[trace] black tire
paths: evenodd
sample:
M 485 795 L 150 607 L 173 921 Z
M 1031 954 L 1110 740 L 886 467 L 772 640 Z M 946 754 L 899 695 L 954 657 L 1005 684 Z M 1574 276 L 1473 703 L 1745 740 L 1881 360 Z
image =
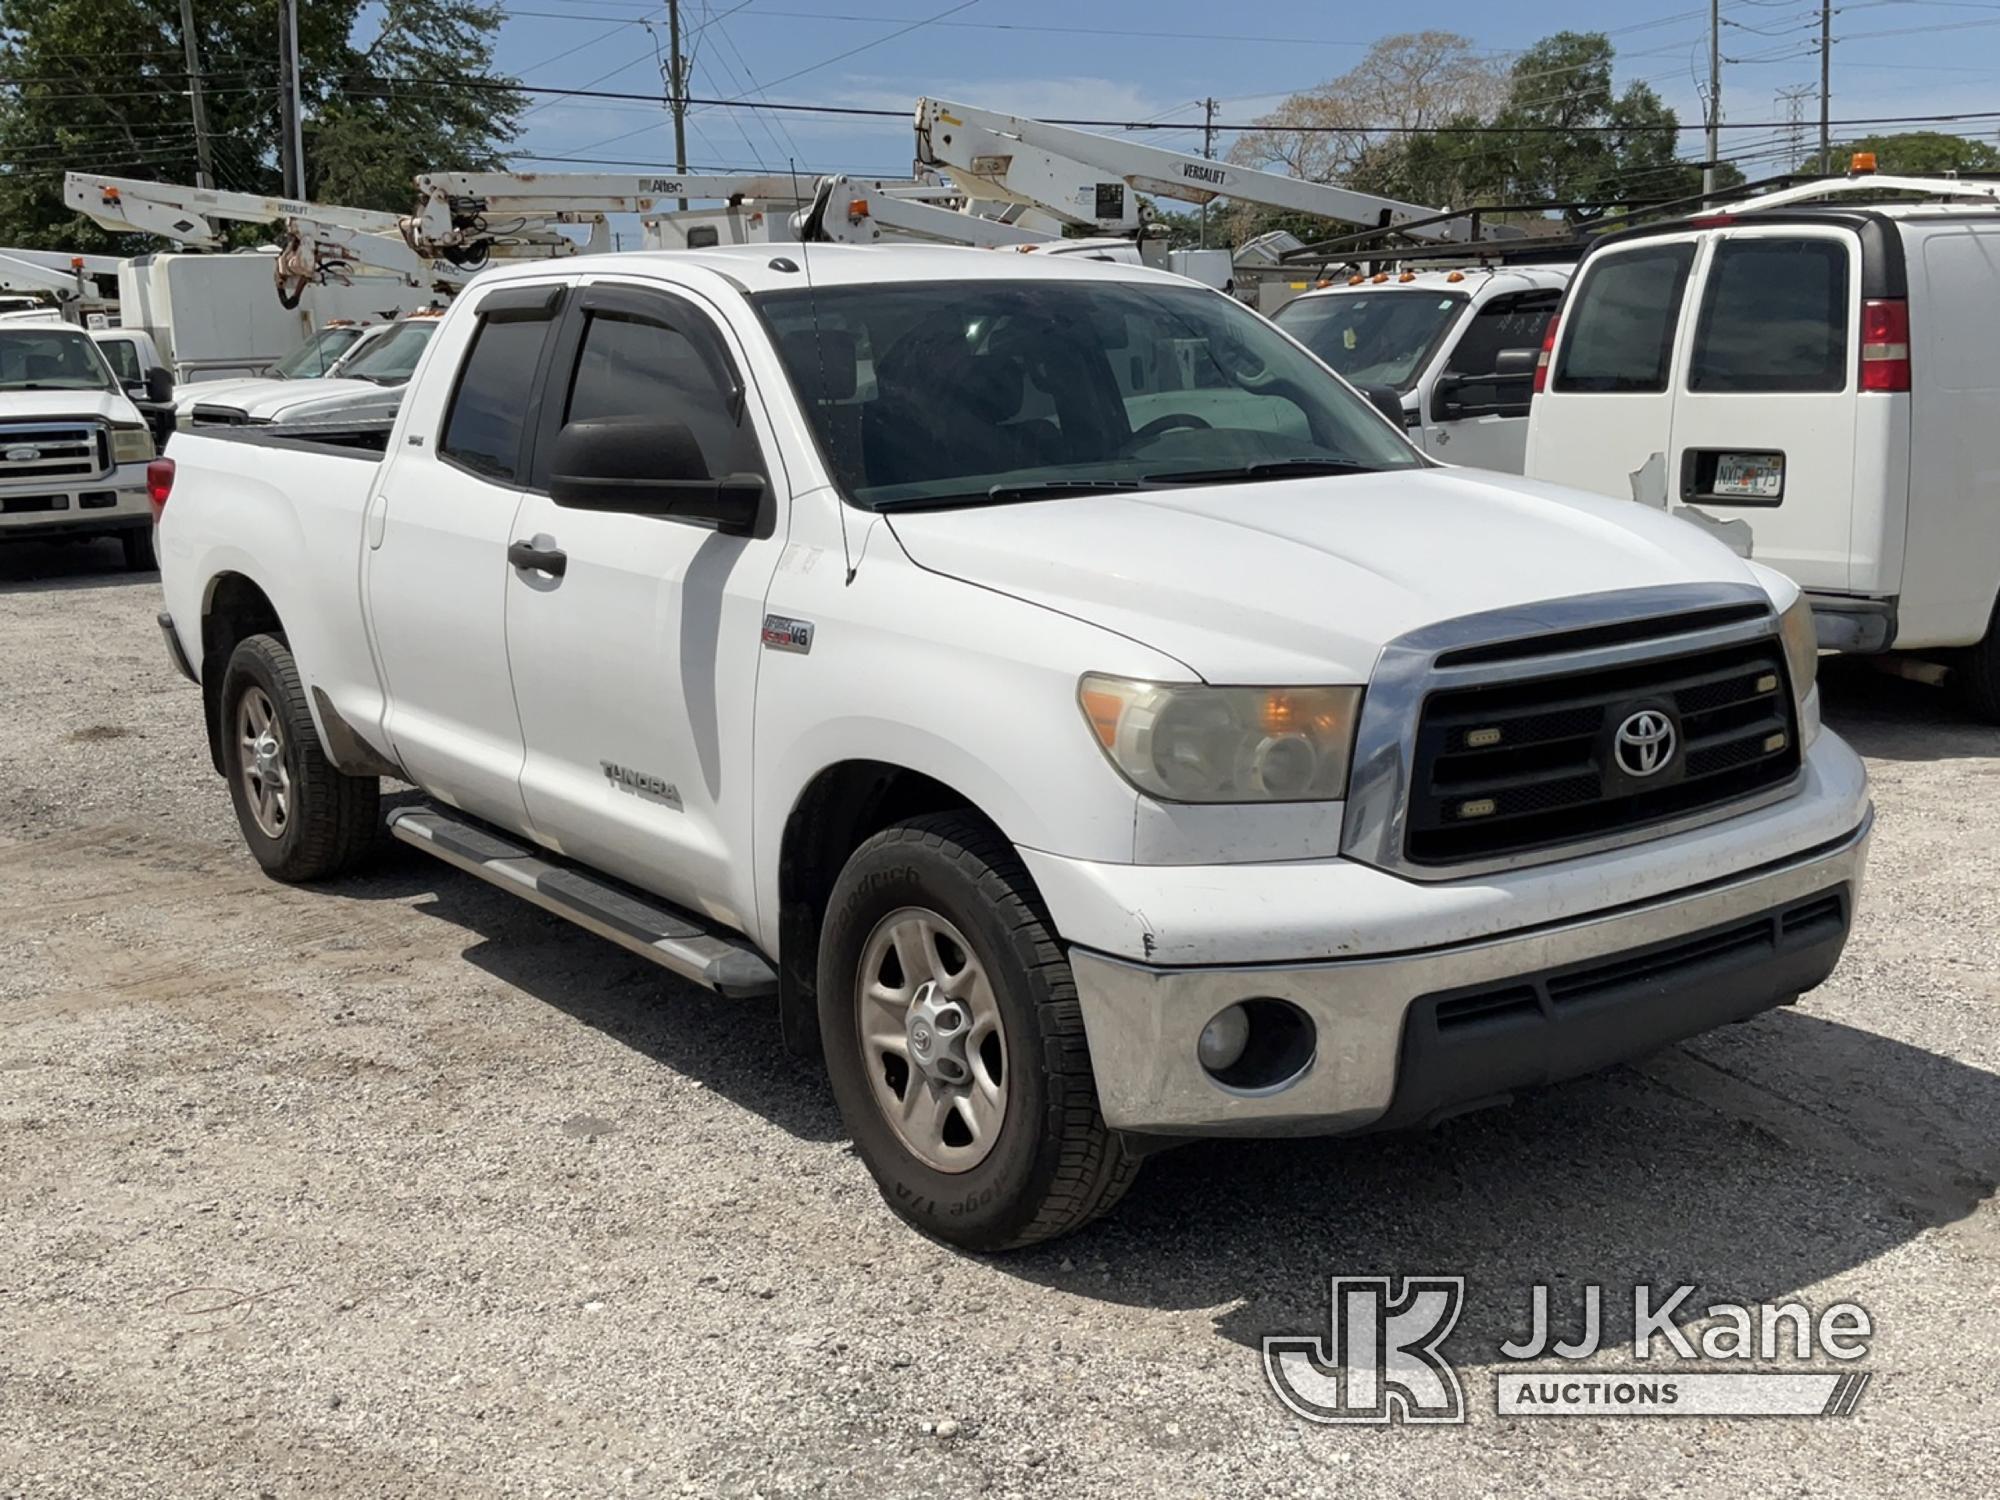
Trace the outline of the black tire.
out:
M 310 715 L 306 694 L 292 656 L 281 637 L 256 634 L 238 643 L 225 668 L 221 691 L 221 745 L 225 777 L 246 843 L 265 872 L 282 881 L 305 882 L 334 877 L 354 867 L 373 846 L 379 822 L 379 779 L 342 774 L 326 758 Z M 268 704 L 279 744 L 277 760 L 287 781 L 286 810 L 274 833 L 261 826 L 245 773 L 246 751 L 238 725 L 244 702 L 254 690 Z
M 987 1252 L 1022 1247 L 1073 1231 L 1111 1208 L 1130 1186 L 1140 1163 L 1101 1117 L 1074 979 L 1043 905 L 1013 847 L 982 820 L 965 812 L 919 817 L 877 833 L 855 852 L 834 885 L 822 934 L 818 966 L 819 1020 L 828 1073 L 848 1131 L 890 1208 L 919 1232 L 960 1249 Z M 935 911 L 963 933 L 988 975 L 1006 1037 L 1005 1112 L 987 1156 L 968 1170 L 949 1173 L 927 1163 L 907 1146 L 878 1105 L 856 1022 L 860 964 L 870 936 L 887 915 L 913 905 Z
M 150 571 L 156 569 L 157 563 L 152 527 L 127 529 L 119 534 L 125 567 L 131 571 Z
M 1955 674 L 1959 697 L 1973 715 L 1990 724 L 2000 724 L 2000 605 L 1997 605 L 1984 640 L 1963 652 Z

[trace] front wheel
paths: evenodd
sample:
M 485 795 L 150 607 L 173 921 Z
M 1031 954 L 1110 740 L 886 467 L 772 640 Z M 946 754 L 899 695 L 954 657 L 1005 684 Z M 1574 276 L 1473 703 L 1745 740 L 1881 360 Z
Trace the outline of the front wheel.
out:
M 142 528 L 125 529 L 120 535 L 124 565 L 130 571 L 151 571 L 157 567 L 156 553 L 153 529 L 149 526 Z
M 857 849 L 837 880 L 824 926 L 818 968 L 821 1035 L 834 1091 L 851 1137 L 892 1210 L 921 1232 L 960 1248 L 981 1251 L 1012 1249 L 1067 1233 L 1109 1209 L 1129 1186 L 1139 1164 L 1102 1120 L 1070 967 L 1016 851 L 987 825 L 966 813 L 924 816 L 882 831 Z
M 379 820 L 379 779 L 346 775 L 333 766 L 322 750 L 295 662 L 283 639 L 257 634 L 239 643 L 227 662 L 221 690 L 222 761 L 245 843 L 267 873 L 288 883 L 324 879 L 349 870 L 370 850 Z

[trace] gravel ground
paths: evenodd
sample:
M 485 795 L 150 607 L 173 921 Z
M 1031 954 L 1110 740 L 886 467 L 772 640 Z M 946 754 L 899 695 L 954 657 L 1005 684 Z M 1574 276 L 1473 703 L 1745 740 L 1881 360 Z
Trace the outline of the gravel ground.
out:
M 199 737 L 195 696 L 160 650 L 155 581 L 117 573 L 115 546 L 0 550 L 0 1496 L 943 1495 L 1990 1494 L 1995 1402 L 1987 1359 L 2000 1341 L 2000 1037 L 2000 906 L 1993 898 L 2000 813 L 2000 733 L 1966 723 L 1934 692 L 1858 670 L 1829 674 L 1828 719 L 1868 754 L 1881 810 L 1867 902 L 1840 972 L 1795 1009 L 1431 1133 L 1339 1142 L 1211 1144 L 1161 1156 L 1114 1218 L 1059 1245 L 990 1262 L 949 1253 L 902 1229 L 879 1204 L 815 1072 L 781 1053 L 772 1014 L 680 988 L 631 957 L 387 841 L 366 877 L 308 892 L 265 881 L 245 853 Z M 1701 1298 L 1858 1300 L 1874 1314 L 1873 1383 L 1855 1417 L 1806 1421 L 1501 1420 L 1492 1412 L 1497 1343 L 1524 1328 L 1528 1285 L 1698 1283 Z M 1330 1274 L 1464 1274 L 1472 1295 L 1449 1347 L 1464 1371 L 1473 1420 L 1461 1429 L 1313 1428 L 1283 1413 L 1261 1379 L 1259 1336 L 1324 1327 Z

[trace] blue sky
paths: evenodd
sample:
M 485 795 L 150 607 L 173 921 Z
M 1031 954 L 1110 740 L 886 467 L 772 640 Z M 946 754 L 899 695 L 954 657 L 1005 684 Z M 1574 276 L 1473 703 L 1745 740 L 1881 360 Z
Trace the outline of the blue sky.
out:
M 1499 59 L 1558 29 L 1607 30 L 1619 49 L 1619 81 L 1647 80 L 1692 124 L 1701 120 L 1696 75 L 1706 71 L 1707 5 L 1701 0 L 1550 0 L 1534 4 L 1404 0 L 1392 6 L 1230 7 L 1203 0 L 682 0 L 695 68 L 694 96 L 906 108 L 920 92 L 1025 114 L 1122 119 L 1198 120 L 1197 99 L 1214 95 L 1223 121 L 1249 120 L 1287 94 L 1344 72 L 1381 35 L 1432 28 L 1459 32 Z M 2000 0 L 1849 0 L 1835 11 L 1834 118 L 2000 108 Z M 665 51 L 665 5 L 647 0 L 508 0 L 496 66 L 530 83 L 642 93 L 660 87 L 655 51 Z M 840 119 L 737 109 L 703 109 L 691 116 L 690 166 L 754 169 L 796 159 L 800 171 L 907 172 L 911 133 L 903 121 Z M 1780 89 L 1817 82 L 1817 0 L 1725 0 L 1724 120 L 1781 120 Z M 672 161 L 664 111 L 645 103 L 536 97 L 518 145 L 518 166 L 566 167 L 537 157 L 588 156 L 651 164 Z M 1725 137 L 1725 152 L 1782 149 L 1777 132 L 1745 131 Z M 1146 136 L 1157 144 L 1197 150 L 1199 133 Z M 2000 144 L 1999 120 L 1973 129 Z M 1817 101 L 1803 107 L 1816 129 Z

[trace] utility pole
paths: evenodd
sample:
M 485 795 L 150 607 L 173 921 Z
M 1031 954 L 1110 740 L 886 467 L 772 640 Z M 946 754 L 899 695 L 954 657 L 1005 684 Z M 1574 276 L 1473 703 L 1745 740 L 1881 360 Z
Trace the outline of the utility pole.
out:
M 192 0 L 180 0 L 180 13 L 186 62 L 189 78 L 190 100 L 198 163 L 196 178 L 197 187 L 211 190 L 215 185 L 203 94 L 198 42 L 194 28 Z
M 1710 28 L 1707 148 L 1703 176 L 1703 193 L 1705 197 L 1713 196 L 1716 188 L 1717 164 L 1719 159 L 1721 98 L 1720 0 L 1710 0 Z
M 687 69 L 682 56 L 679 0 L 667 0 L 669 28 L 669 103 L 673 121 L 675 153 L 674 166 L 677 175 L 686 176 L 686 159 L 685 122 L 687 109 Z M 677 199 L 679 209 L 684 212 L 688 206 L 687 199 Z
M 1832 172 L 1830 142 L 1830 92 L 1831 28 L 1832 0 L 1822 0 L 1820 38 L 1820 109 L 1819 140 L 1820 172 L 1828 173 Z
M 281 85 L 279 150 L 284 196 L 301 200 L 306 196 L 306 182 L 303 158 L 302 115 L 297 19 L 297 0 L 279 0 L 279 56 Z
M 1204 100 L 1205 121 L 1203 135 L 1203 156 L 1207 159 L 1214 159 L 1215 116 L 1217 109 L 1217 101 L 1211 97 Z M 1201 205 L 1200 234 L 1200 248 L 1207 249 L 1208 242 L 1209 199 L 1204 199 Z

